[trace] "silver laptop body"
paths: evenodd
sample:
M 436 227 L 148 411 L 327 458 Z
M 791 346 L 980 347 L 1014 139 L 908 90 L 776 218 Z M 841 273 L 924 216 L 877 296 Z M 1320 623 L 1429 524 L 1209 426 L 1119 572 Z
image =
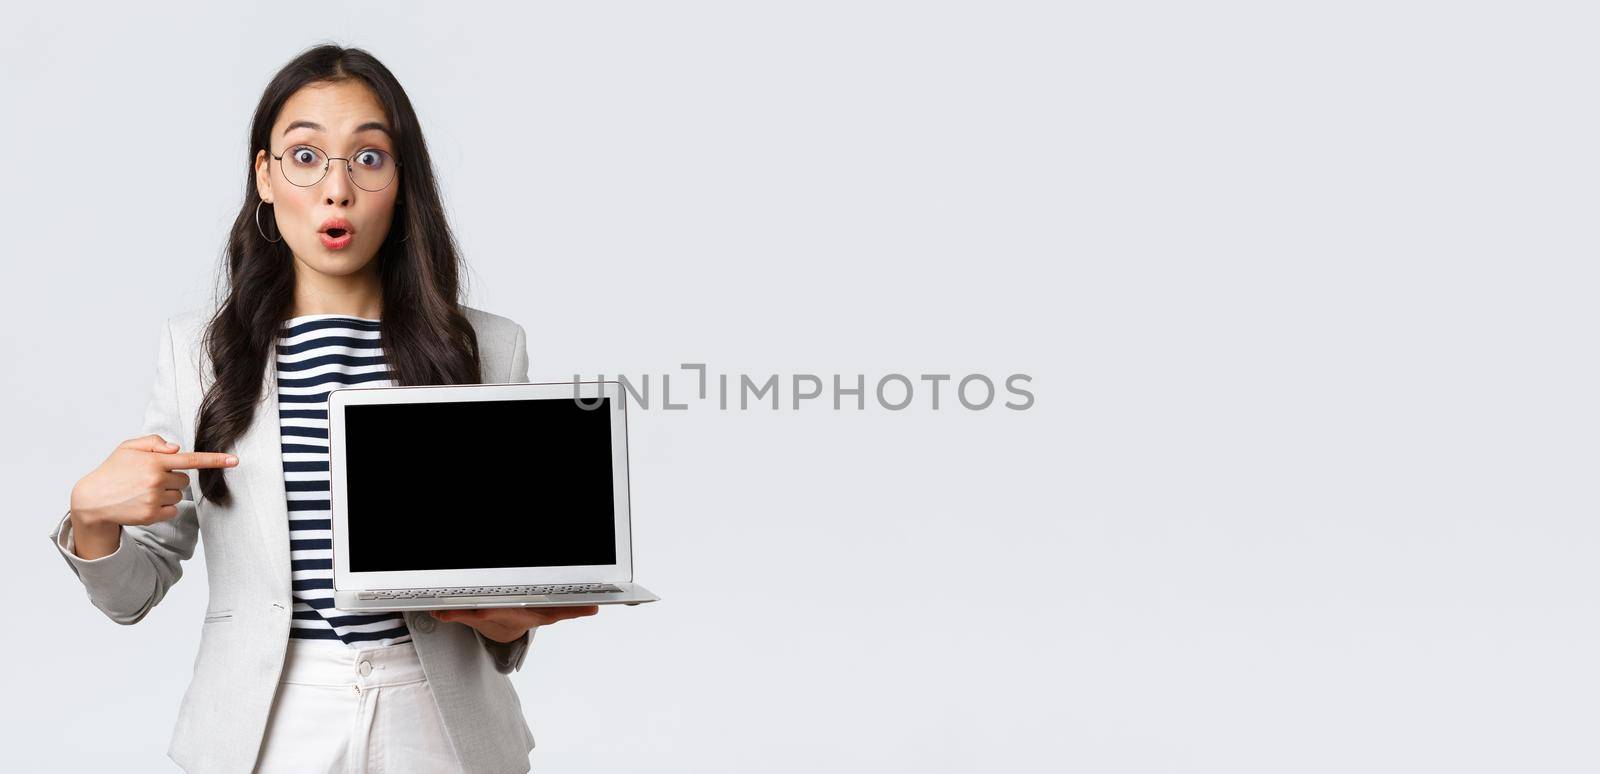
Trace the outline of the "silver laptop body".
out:
M 635 604 L 660 599 L 633 581 L 625 400 L 618 381 L 338 388 L 328 394 L 329 469 L 335 607 L 358 611 Z

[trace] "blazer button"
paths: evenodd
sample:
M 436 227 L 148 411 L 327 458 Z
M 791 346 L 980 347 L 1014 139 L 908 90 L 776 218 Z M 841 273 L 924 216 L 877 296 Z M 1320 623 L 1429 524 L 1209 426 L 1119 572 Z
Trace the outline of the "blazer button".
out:
M 417 630 L 425 633 L 434 631 L 436 620 L 430 615 L 426 613 L 422 613 L 415 616 L 413 626 Z

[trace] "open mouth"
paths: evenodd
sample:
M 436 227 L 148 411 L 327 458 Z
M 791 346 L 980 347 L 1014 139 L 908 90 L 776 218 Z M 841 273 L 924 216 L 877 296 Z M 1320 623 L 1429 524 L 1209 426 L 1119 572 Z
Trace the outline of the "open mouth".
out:
M 344 229 L 338 228 L 330 228 L 325 232 L 328 236 L 336 239 L 344 236 L 348 232 Z

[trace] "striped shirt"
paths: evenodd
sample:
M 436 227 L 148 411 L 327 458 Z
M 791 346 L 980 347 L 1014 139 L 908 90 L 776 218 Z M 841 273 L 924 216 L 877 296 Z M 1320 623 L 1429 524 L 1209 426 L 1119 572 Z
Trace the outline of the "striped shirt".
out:
M 311 314 L 288 318 L 279 334 L 276 357 L 280 438 L 288 511 L 293 598 L 290 638 L 327 640 L 363 647 L 409 642 L 412 638 L 401 613 L 358 614 L 333 608 L 327 395 L 330 390 L 346 386 L 392 386 L 391 374 L 383 358 L 379 320 L 338 314 Z

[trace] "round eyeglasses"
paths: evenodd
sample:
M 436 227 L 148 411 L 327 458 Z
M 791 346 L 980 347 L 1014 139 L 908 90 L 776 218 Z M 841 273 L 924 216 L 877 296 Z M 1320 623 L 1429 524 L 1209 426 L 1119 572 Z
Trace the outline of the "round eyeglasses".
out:
M 279 162 L 282 173 L 289 182 L 300 187 L 314 186 L 324 178 L 332 160 L 343 161 L 352 181 L 357 187 L 370 192 L 381 191 L 394 181 L 400 163 L 385 151 L 375 148 L 361 149 L 352 158 L 330 157 L 322 150 L 309 144 L 296 144 L 279 155 L 268 154 Z

